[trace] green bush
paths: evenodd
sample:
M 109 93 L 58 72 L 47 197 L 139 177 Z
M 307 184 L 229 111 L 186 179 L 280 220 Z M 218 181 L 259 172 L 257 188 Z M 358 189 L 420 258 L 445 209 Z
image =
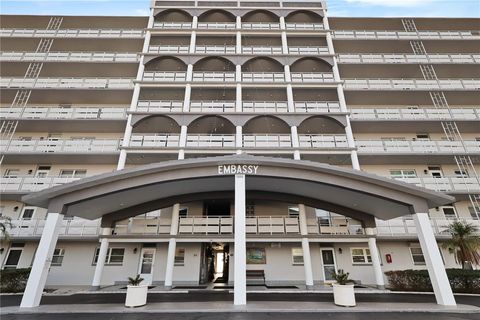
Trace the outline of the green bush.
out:
M 388 276 L 389 286 L 392 291 L 413 291 L 428 292 L 433 290 L 427 270 L 402 270 L 400 271 L 390 271 L 384 273 Z M 447 269 L 447 275 L 453 292 L 458 293 L 480 293 L 480 270 Z
M 25 288 L 31 269 L 29 268 L 22 269 L 5 269 L 0 271 L 0 291 L 3 293 L 7 293 L 24 292 Z

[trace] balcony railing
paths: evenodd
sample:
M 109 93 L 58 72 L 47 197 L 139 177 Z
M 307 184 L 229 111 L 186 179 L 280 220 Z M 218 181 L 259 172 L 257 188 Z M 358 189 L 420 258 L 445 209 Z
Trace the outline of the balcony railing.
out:
M 137 106 L 137 111 L 146 112 L 181 112 L 183 109 L 183 101 L 179 101 L 147 100 L 139 100 Z
M 121 142 L 122 141 L 119 139 L 57 139 L 53 140 L 47 139 L 42 140 L 38 139 L 27 140 L 15 139 L 10 140 L 0 140 L 0 146 L 3 153 L 79 153 L 83 152 L 88 153 L 112 153 L 117 152 Z
M 351 119 L 358 120 L 449 120 L 453 119 L 460 120 L 480 120 L 480 107 L 475 108 L 453 108 L 449 109 L 427 108 L 374 108 L 376 109 L 368 108 L 359 108 L 351 109 Z
M 299 47 L 293 46 L 289 46 L 288 50 L 289 54 L 294 54 L 311 55 L 315 55 L 328 54 L 329 52 L 328 47 L 315 47 L 303 46 Z
M 242 53 L 245 54 L 282 54 L 283 51 L 281 46 L 243 46 L 242 49 Z
M 38 177 L 29 175 L 31 176 L 5 176 L 1 177 L 0 182 L 0 188 L 1 192 L 32 192 L 37 191 L 81 179 L 81 177 L 61 176 L 50 176 Z
M 203 134 L 205 135 L 199 134 L 188 134 L 187 137 L 186 146 L 192 148 L 203 148 L 201 147 L 211 148 L 235 147 L 235 134 L 213 134 L 209 135 Z
M 286 23 L 286 29 L 288 30 L 305 31 L 309 31 L 322 30 L 325 28 L 324 27 L 323 23 Z
M 300 148 L 348 148 L 348 143 L 346 135 L 339 135 L 341 134 L 334 135 L 312 134 L 299 134 L 299 144 Z
M 233 225 L 234 224 L 233 217 L 229 216 L 219 217 L 180 217 L 179 220 L 178 232 L 180 235 L 189 234 L 233 234 Z
M 385 221 L 376 219 L 376 228 L 378 236 L 395 236 L 399 237 L 406 236 L 412 236 L 416 237 L 418 236 L 415 225 L 413 219 L 403 218 L 394 219 Z M 457 221 L 465 221 L 476 226 L 480 229 L 480 220 L 466 219 L 453 218 L 449 219 L 443 218 L 430 218 L 431 225 L 435 235 L 444 236 L 449 236 L 448 227 L 452 222 Z
M 209 112 L 218 113 L 231 112 L 235 112 L 235 106 L 236 102 L 234 101 L 191 101 L 190 106 L 190 111 L 193 112 Z
M 243 72 L 242 75 L 242 81 L 245 82 L 269 82 L 267 83 L 276 82 L 285 82 L 285 77 L 283 72 L 257 72 L 253 73 L 247 72 Z
M 193 82 L 235 82 L 235 72 L 194 72 L 193 75 Z
M 236 23 L 234 22 L 224 22 L 226 23 L 220 22 L 199 22 L 198 25 L 198 29 L 208 29 L 225 30 L 229 30 L 236 29 Z
M 360 153 L 419 153 L 424 154 L 447 153 L 480 153 L 480 141 L 467 140 L 461 141 L 442 141 L 444 140 L 436 141 L 429 140 L 407 141 L 403 140 L 393 141 L 371 140 L 356 140 L 356 146 Z
M 100 227 L 100 221 L 96 220 L 92 221 L 88 220 L 73 219 L 71 220 L 62 220 L 58 236 L 67 238 L 70 237 L 95 237 L 99 235 Z M 45 224 L 45 220 L 35 219 L 30 220 L 11 220 L 12 228 L 8 229 L 9 234 L 12 238 L 19 237 L 41 237 Z
M 249 30 L 279 30 L 280 28 L 280 24 L 278 23 L 269 23 L 259 22 L 257 23 L 242 23 L 242 29 Z
M 143 81 L 152 81 L 173 82 L 182 82 L 186 81 L 186 72 L 180 72 L 158 71 L 145 71 L 143 75 Z
M 50 62 L 138 62 L 139 60 L 136 53 L 126 53 L 104 52 L 50 52 L 46 53 L 34 52 L 0 52 L 0 61 L 30 61 L 39 62 L 43 61 Z
M 188 22 L 155 22 L 153 26 L 154 28 L 163 29 L 191 29 L 192 27 L 192 23 Z
M 474 177 L 437 177 L 439 178 L 431 177 L 413 177 L 409 178 L 394 178 L 397 180 L 417 185 L 418 186 L 433 190 L 440 192 L 456 191 L 459 192 L 480 192 L 480 185 L 478 180 Z
M 288 103 L 285 101 L 242 101 L 242 108 L 243 112 L 252 112 L 279 113 L 288 112 Z
M 144 38 L 144 31 L 136 29 L 65 29 L 53 30 L 31 29 L 10 29 L 2 28 L 0 31 L 0 37 L 24 37 L 47 38 L 51 37 L 66 38 Z
M 379 90 L 476 90 L 480 89 L 480 80 L 476 79 L 448 79 L 434 80 L 412 79 L 344 79 L 344 87 L 348 90 L 366 90 L 370 89 Z
M 189 53 L 189 45 L 151 45 L 150 47 L 149 45 L 148 53 L 166 53 L 181 54 L 185 54 Z
M 54 88 L 63 89 L 67 88 L 78 89 L 133 89 L 133 80 L 125 78 L 38 78 L 34 79 L 26 78 L 2 78 L 0 81 L 0 88 Z
M 243 147 L 248 148 L 292 148 L 291 135 L 287 134 L 245 134 L 243 136 Z
M 333 38 L 336 39 L 379 39 L 377 40 L 386 39 L 443 39 L 448 40 L 461 39 L 476 39 L 480 38 L 480 34 L 475 34 L 471 31 L 420 31 L 416 32 L 396 31 L 360 31 L 338 30 L 333 32 Z
M 331 101 L 298 101 L 294 103 L 295 107 L 295 112 L 317 113 L 315 112 L 322 113 L 337 112 L 341 112 L 340 106 L 339 102 Z
M 359 222 L 352 219 L 341 216 L 337 217 L 332 217 L 331 219 L 311 218 L 307 218 L 307 226 L 308 234 L 333 235 L 363 235 L 365 234 L 364 230 L 362 226 Z
M 378 63 L 387 64 L 394 63 L 392 64 L 405 63 L 446 63 L 463 64 L 480 63 L 480 55 L 476 54 L 428 54 L 424 55 L 406 54 L 389 54 L 386 53 L 382 54 L 338 54 L 338 62 L 343 64 L 354 63 Z
M 249 234 L 265 235 L 284 234 L 299 234 L 300 230 L 298 217 L 280 216 L 257 216 L 253 217 L 246 217 L 246 233 Z
M 301 83 L 324 83 L 335 82 L 334 76 L 333 73 L 308 73 L 292 72 L 291 74 L 292 82 L 296 83 L 300 82 Z
M 130 141 L 129 146 L 133 148 L 137 147 L 150 148 L 178 148 L 180 139 L 180 134 L 164 134 L 147 134 L 141 135 L 137 134 L 133 134 Z
M 286 29 L 292 31 L 311 31 L 324 30 L 324 27 L 322 23 L 286 23 Z M 245 30 L 280 30 L 280 24 L 278 23 L 257 22 L 253 23 L 247 23 L 243 22 L 241 27 Z M 189 22 L 155 22 L 153 26 L 154 29 L 191 29 L 193 25 Z M 228 30 L 232 30 L 236 29 L 236 23 L 198 23 L 198 29 Z
M 12 108 L 0 108 L 0 118 L 14 118 L 37 119 L 126 119 L 126 107 L 109 107 L 105 108 L 99 107 L 73 107 L 69 108 L 63 107 L 50 107 L 40 106 L 38 107 Z
M 234 46 L 211 45 L 203 45 L 201 46 L 196 46 L 195 49 L 195 53 L 204 53 L 223 54 L 235 54 L 236 52 L 236 47 Z

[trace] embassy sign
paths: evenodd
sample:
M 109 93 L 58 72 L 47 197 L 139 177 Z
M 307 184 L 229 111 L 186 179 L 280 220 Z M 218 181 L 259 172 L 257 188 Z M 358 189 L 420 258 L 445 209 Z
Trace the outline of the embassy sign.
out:
M 219 175 L 226 175 L 243 174 L 256 175 L 259 168 L 259 165 L 243 165 L 233 164 L 231 165 L 218 165 L 218 171 L 217 171 Z

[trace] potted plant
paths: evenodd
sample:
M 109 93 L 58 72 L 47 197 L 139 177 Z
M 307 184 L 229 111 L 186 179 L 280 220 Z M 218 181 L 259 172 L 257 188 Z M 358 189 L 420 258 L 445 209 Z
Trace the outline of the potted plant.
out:
M 137 307 L 145 305 L 147 300 L 148 285 L 140 285 L 143 280 L 138 273 L 135 278 L 129 277 L 128 282 L 126 298 L 125 305 L 127 307 Z
M 342 269 L 338 273 L 334 273 L 333 277 L 336 282 L 332 284 L 333 288 L 334 298 L 334 304 L 341 306 L 352 307 L 356 305 L 353 280 L 349 280 L 349 272 L 345 273 Z

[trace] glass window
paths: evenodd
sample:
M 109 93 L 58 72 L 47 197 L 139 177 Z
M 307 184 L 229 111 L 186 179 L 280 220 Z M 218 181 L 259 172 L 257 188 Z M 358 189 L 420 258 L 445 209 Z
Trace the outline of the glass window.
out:
M 22 212 L 21 219 L 26 220 L 31 220 L 33 217 L 35 212 L 35 208 L 29 207 L 25 207 Z
M 390 171 L 390 176 L 393 178 L 413 178 L 417 177 L 416 172 L 415 170 L 411 169 L 393 169 L 391 170 Z
M 293 265 L 304 265 L 303 252 L 302 248 L 292 248 L 292 261 Z
M 10 249 L 6 260 L 4 266 L 4 268 L 16 268 L 18 264 L 22 251 L 22 249 Z
M 411 255 L 414 265 L 424 265 L 426 264 L 425 261 L 422 251 L 420 247 L 410 247 L 410 251 Z
M 455 219 L 457 216 L 454 207 L 442 207 L 442 210 L 444 214 L 445 218 L 450 219 Z
M 174 260 L 174 265 L 177 266 L 184 266 L 185 260 L 185 248 L 176 248 Z
M 123 248 L 109 248 L 106 256 L 105 261 L 106 264 L 115 265 L 122 265 L 123 263 L 125 249 Z M 100 248 L 96 248 L 94 256 L 93 264 L 97 264 Z
M 86 175 L 87 170 L 83 169 L 69 169 L 65 170 L 61 170 L 60 173 L 60 177 L 85 177 Z
M 13 178 L 18 177 L 20 174 L 20 170 L 18 169 L 6 169 L 4 176 L 4 177 L 8 177 Z
M 61 248 L 56 248 L 54 251 L 51 264 L 53 266 L 61 266 L 62 264 L 65 252 L 65 249 Z
M 480 207 L 469 207 L 468 209 L 470 213 L 472 219 L 476 220 L 480 220 Z
M 247 203 L 246 206 L 246 215 L 247 217 L 251 217 L 255 216 L 255 207 L 254 203 Z
M 351 249 L 352 263 L 355 264 L 364 264 L 371 263 L 372 261 L 370 253 L 370 250 L 367 248 L 353 248 Z
M 179 209 L 179 217 L 184 218 L 188 216 L 188 208 L 183 208 Z
M 288 207 L 288 213 L 289 217 L 298 217 L 299 215 L 299 207 L 295 206 L 290 206 L 292 207 Z
M 469 176 L 469 174 L 467 170 L 455 170 L 454 173 L 456 177 L 464 178 L 468 178 Z

